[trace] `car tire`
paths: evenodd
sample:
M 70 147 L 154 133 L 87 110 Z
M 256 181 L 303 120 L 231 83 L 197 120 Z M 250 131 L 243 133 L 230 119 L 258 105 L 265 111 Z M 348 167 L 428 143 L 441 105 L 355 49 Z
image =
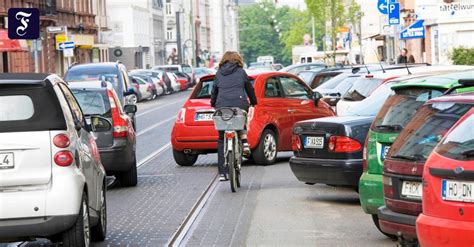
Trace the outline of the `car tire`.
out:
M 91 235 L 92 241 L 104 241 L 106 237 L 107 231 L 107 211 L 106 196 L 107 186 L 105 182 L 104 181 L 103 187 L 101 191 L 101 205 L 99 211 L 99 219 L 97 225 L 91 228 Z
M 132 166 L 129 171 L 123 172 L 120 175 L 120 176 L 119 180 L 121 185 L 125 187 L 132 187 L 136 186 L 138 181 L 137 173 L 136 158 L 134 162 L 133 162 Z
M 87 196 L 84 192 L 81 202 L 81 207 L 76 221 L 72 227 L 64 232 L 60 236 L 60 241 L 62 242 L 62 246 L 66 247 L 70 246 L 79 247 L 83 247 L 90 246 L 91 240 L 90 236 L 91 236 L 90 232 L 88 202 Z
M 130 95 L 128 101 L 129 104 L 137 104 L 140 100 L 138 95 L 134 93 Z
M 198 158 L 198 154 L 185 154 L 185 153 L 181 151 L 173 150 L 173 156 L 176 163 L 181 166 L 190 166 L 194 165 Z
M 374 224 L 379 231 L 386 236 L 394 240 L 398 239 L 397 238 L 397 236 L 386 233 L 381 230 L 379 222 L 378 215 L 374 214 L 372 214 L 372 217 Z
M 252 154 L 256 164 L 263 165 L 270 165 L 275 163 L 277 155 L 277 140 L 275 132 L 269 129 L 265 129 L 262 134 L 258 145 L 256 149 L 252 151 Z

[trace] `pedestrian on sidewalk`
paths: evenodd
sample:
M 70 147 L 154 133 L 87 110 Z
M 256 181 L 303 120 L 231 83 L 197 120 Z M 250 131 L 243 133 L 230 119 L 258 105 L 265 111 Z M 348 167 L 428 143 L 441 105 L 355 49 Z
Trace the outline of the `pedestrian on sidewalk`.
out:
M 243 68 L 244 64 L 242 58 L 238 52 L 227 51 L 222 58 L 219 64 L 219 68 L 216 74 L 211 95 L 211 106 L 217 109 L 224 107 L 236 107 L 248 112 L 250 106 L 253 106 L 257 104 L 257 100 L 253 86 L 249 80 L 248 76 Z M 220 181 L 223 181 L 227 180 L 227 171 L 224 165 L 224 131 L 219 131 L 218 148 L 218 171 L 220 175 Z M 250 150 L 247 140 L 247 133 L 245 130 L 239 132 L 242 142 L 243 155 L 250 155 Z
M 404 48 L 401 51 L 401 52 L 397 59 L 397 64 L 411 63 L 415 63 L 415 60 L 413 55 L 408 56 L 408 49 Z

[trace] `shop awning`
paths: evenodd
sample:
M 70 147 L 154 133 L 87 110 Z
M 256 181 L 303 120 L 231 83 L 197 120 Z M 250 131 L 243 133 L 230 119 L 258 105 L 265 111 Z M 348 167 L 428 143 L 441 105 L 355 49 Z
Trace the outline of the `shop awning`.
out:
M 9 39 L 8 35 L 8 31 L 4 29 L 0 29 L 0 52 L 25 51 L 29 50 L 28 49 L 26 45 L 26 42 L 18 40 L 13 40 Z

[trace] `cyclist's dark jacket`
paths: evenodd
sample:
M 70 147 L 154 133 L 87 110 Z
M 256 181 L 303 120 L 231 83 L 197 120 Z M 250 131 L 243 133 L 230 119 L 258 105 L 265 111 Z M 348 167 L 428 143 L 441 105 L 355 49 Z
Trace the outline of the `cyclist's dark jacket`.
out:
M 248 111 L 249 105 L 257 105 L 257 99 L 255 95 L 254 89 L 248 78 L 248 76 L 244 70 L 236 64 L 229 62 L 220 67 L 216 74 L 211 95 L 211 106 L 216 108 L 227 107 L 237 107 Z M 251 102 L 247 101 L 247 96 Z

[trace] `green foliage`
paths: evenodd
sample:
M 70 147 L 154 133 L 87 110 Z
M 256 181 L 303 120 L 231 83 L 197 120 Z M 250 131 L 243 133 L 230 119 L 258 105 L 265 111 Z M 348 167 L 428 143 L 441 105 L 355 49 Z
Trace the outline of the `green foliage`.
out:
M 453 64 L 458 65 L 474 65 L 474 48 L 468 48 L 460 47 L 458 48 L 454 48 L 454 49 L 450 55 L 450 58 L 453 62 Z

